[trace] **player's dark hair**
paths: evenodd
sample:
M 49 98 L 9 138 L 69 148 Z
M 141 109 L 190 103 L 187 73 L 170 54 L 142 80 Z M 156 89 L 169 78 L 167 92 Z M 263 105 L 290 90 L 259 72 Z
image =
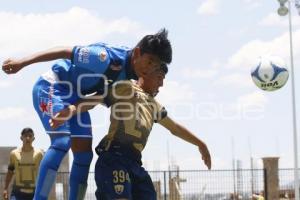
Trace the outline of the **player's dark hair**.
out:
M 140 48 L 141 52 L 141 54 L 146 53 L 147 53 L 158 56 L 162 62 L 169 63 L 167 64 L 171 63 L 172 59 L 172 49 L 171 44 L 168 38 L 168 31 L 164 28 L 160 30 L 160 31 L 153 35 L 147 35 L 142 38 L 136 46 Z
M 21 136 L 22 136 L 27 133 L 31 133 L 34 134 L 33 130 L 31 128 L 27 127 L 28 128 L 24 128 L 21 132 Z
M 168 72 L 168 67 L 164 62 L 162 65 L 161 63 L 160 70 L 166 75 Z

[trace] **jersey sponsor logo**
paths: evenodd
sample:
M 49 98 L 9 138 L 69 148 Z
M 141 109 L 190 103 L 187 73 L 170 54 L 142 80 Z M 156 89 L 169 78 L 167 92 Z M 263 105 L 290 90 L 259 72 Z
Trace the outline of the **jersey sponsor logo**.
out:
M 78 57 L 78 61 L 82 63 L 89 63 L 89 55 L 90 53 L 88 48 L 82 48 L 79 50 Z
M 43 102 L 41 102 L 40 105 L 40 109 L 44 114 L 44 112 L 48 112 L 48 107 L 47 103 Z
M 51 116 L 52 104 L 53 103 L 50 103 L 48 98 L 40 98 L 40 101 L 39 106 L 40 110 L 42 113 L 48 115 L 46 116 Z
M 123 68 L 122 67 L 121 65 L 112 65 L 114 64 L 110 65 L 110 68 L 114 71 L 119 71 Z
M 49 87 L 48 98 L 44 97 L 41 97 L 39 94 L 39 106 L 41 112 L 42 110 L 42 113 L 48 115 L 48 116 L 52 116 L 53 112 L 52 97 L 54 93 L 54 89 L 52 85 Z
M 99 57 L 100 61 L 104 62 L 107 58 L 107 52 L 104 50 L 103 50 L 99 53 Z
M 114 189 L 116 193 L 120 195 L 121 194 L 123 193 L 124 189 L 124 185 L 118 184 L 116 185 L 114 185 Z

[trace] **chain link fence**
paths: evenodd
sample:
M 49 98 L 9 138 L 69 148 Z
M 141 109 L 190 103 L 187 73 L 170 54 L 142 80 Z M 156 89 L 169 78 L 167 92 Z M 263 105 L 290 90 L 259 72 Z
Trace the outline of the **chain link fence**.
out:
M 239 170 L 213 170 L 209 171 L 205 170 L 193 170 L 155 171 L 150 171 L 149 174 L 151 175 L 157 194 L 158 200 L 239 200 L 253 200 L 253 195 L 264 191 L 265 186 L 264 177 L 266 175 L 262 169 L 249 170 L 245 169 Z M 279 187 L 280 199 L 293 199 L 294 192 L 293 177 L 294 173 L 293 169 L 279 169 Z M 55 186 L 52 192 L 52 198 L 56 200 L 66 200 L 69 186 L 69 172 L 61 173 L 58 173 Z M 95 195 L 96 185 L 94 179 L 94 173 L 90 172 L 88 180 L 88 188 L 85 200 L 95 200 Z M 0 174 L 0 189 L 2 192 L 5 180 L 5 174 Z
M 279 193 L 280 199 L 291 200 L 295 199 L 294 198 L 294 169 L 280 169 L 278 173 L 279 179 L 279 189 L 280 187 Z

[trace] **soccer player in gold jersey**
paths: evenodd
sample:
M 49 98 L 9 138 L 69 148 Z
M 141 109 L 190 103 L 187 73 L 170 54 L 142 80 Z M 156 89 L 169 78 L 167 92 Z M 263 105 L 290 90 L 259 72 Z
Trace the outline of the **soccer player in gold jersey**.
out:
M 23 143 L 22 147 L 14 149 L 10 154 L 10 159 L 8 167 L 8 171 L 6 175 L 5 184 L 3 195 L 4 200 L 8 200 L 8 187 L 14 175 L 15 175 L 12 191 L 10 199 L 13 200 L 32 200 L 35 190 L 37 173 L 39 168 L 40 161 L 42 160 L 43 154 L 43 150 L 36 149 L 31 145 L 35 138 L 33 130 L 30 128 L 24 128 L 21 133 L 21 139 Z
M 148 173 L 142 166 L 141 157 L 141 153 L 145 146 L 154 123 L 158 123 L 168 129 L 174 135 L 198 147 L 204 162 L 209 170 L 211 167 L 211 159 L 210 154 L 205 143 L 184 127 L 176 122 L 167 115 L 166 109 L 157 102 L 154 98 L 163 84 L 163 81 L 168 70 L 167 65 L 164 64 L 145 75 L 139 77 L 138 81 L 124 81 L 116 82 L 109 90 L 107 95 L 98 98 L 88 99 L 83 102 L 70 106 L 56 115 L 50 122 L 50 126 L 57 127 L 70 117 L 78 113 L 91 109 L 97 104 L 101 103 L 111 108 L 111 122 L 108 134 L 104 137 L 96 148 L 96 151 L 99 156 L 95 168 L 95 178 L 97 186 L 96 196 L 98 200 L 126 199 L 141 200 L 156 200 L 156 195 L 152 181 Z

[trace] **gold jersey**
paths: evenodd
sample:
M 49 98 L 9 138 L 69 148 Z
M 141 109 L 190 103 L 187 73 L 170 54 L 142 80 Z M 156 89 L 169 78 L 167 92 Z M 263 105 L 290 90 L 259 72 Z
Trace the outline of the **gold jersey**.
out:
M 15 177 L 14 183 L 13 185 L 13 189 L 20 192 L 28 193 L 32 193 L 34 192 L 35 184 L 39 168 L 39 165 L 41 160 L 43 156 L 43 152 L 42 150 L 32 149 L 34 150 L 28 152 L 24 152 L 21 148 L 18 148 L 13 150 L 10 154 L 10 161 L 8 169 L 12 171 L 14 171 Z
M 117 142 L 137 150 L 141 152 L 144 148 L 151 130 L 154 123 L 159 121 L 164 118 L 167 114 L 166 110 L 150 95 L 145 92 L 137 85 L 136 81 L 120 81 L 115 83 L 109 91 L 107 96 L 104 100 L 105 104 L 111 107 L 111 111 L 110 120 L 111 122 L 108 134 L 103 139 L 108 147 L 110 142 Z

